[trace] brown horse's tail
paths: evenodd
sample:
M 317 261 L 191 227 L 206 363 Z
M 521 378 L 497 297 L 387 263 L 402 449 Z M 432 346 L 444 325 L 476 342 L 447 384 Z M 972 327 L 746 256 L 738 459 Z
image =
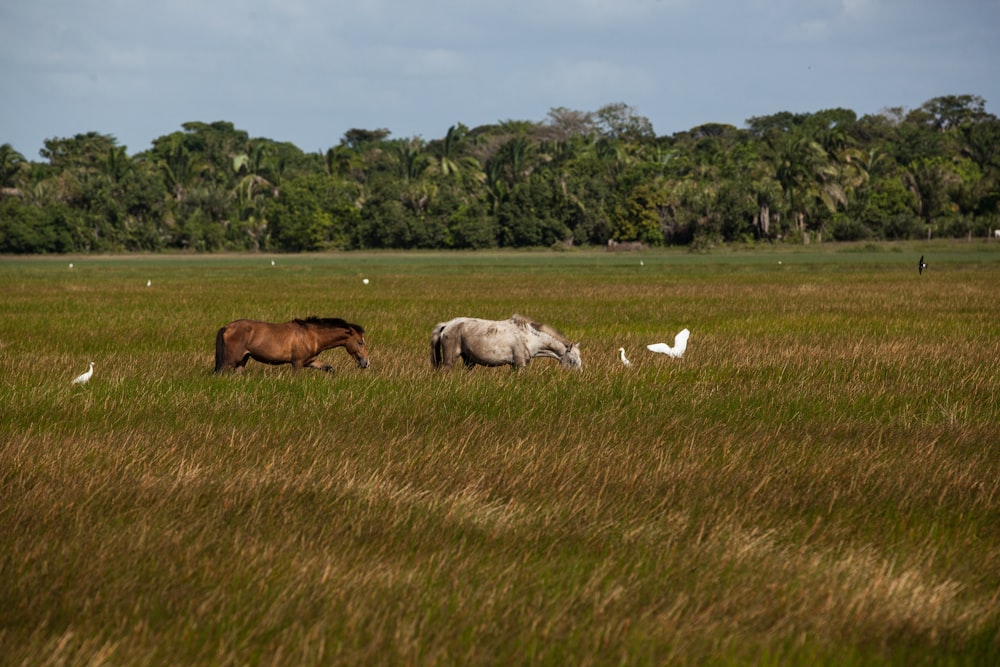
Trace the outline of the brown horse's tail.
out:
M 438 368 L 441 366 L 443 359 L 443 352 L 441 344 L 441 334 L 444 328 L 444 324 L 439 324 L 433 330 L 431 338 L 431 363 L 433 368 Z
M 215 364 L 215 373 L 219 373 L 222 369 L 224 363 L 225 353 L 225 347 L 224 334 L 226 330 L 225 325 L 218 330 L 216 337 Z

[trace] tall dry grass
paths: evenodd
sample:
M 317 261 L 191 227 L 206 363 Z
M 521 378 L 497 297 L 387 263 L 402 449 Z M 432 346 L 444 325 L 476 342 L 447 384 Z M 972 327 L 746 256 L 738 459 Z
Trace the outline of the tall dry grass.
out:
M 1000 566 L 1000 309 L 994 291 L 1000 275 L 1000 254 L 988 246 L 944 245 L 750 253 L 695 256 L 674 253 L 350 254 L 271 258 L 101 258 L 1 260 L 0 421 L 0 664 L 702 664 L 706 663 L 988 664 L 998 657 Z M 241 377 L 211 375 L 215 328 L 237 316 L 279 320 L 311 314 L 347 317 L 368 327 L 372 367 L 360 372 L 341 350 L 326 353 L 338 370 L 328 375 L 251 364 Z M 542 359 L 520 373 L 496 368 L 436 373 L 429 369 L 429 331 L 435 322 L 460 314 L 502 318 L 514 311 L 551 323 L 582 342 L 585 372 L 574 375 Z M 686 325 L 693 332 L 685 359 L 673 361 L 644 351 Z M 917 277 L 912 253 L 933 255 L 932 272 Z M 93 359 L 95 378 L 82 388 L 68 384 Z M 626 370 L 616 360 L 622 344 L 634 363 Z

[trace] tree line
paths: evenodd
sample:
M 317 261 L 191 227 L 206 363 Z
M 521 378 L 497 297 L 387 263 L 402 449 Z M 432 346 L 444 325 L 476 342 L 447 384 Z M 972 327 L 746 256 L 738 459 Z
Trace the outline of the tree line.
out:
M 474 128 L 456 123 L 441 139 L 392 138 L 389 129 L 350 129 L 326 152 L 306 153 L 290 143 L 251 137 L 228 122 L 188 122 L 180 130 L 153 140 L 151 149 L 130 156 L 113 136 L 94 133 L 45 140 L 39 160 L 27 160 L 7 143 L 0 147 L 0 253 L 44 253 L 190 250 L 205 252 L 231 250 L 304 251 L 381 248 L 478 248 L 598 245 L 614 242 L 703 247 L 732 242 L 889 239 L 985 235 L 1000 225 L 1000 119 L 985 111 L 985 101 L 974 94 L 936 97 L 914 110 L 891 108 L 861 117 L 843 107 L 810 113 L 783 112 L 747 119 L 744 128 L 710 123 L 668 136 L 656 136 L 650 121 L 622 102 L 589 113 L 555 107 L 542 122 L 511 120 Z

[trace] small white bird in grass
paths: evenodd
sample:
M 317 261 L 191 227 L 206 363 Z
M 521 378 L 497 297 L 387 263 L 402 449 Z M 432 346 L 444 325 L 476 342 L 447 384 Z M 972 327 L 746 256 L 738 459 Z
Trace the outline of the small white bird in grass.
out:
M 147 280 L 146 286 L 148 287 L 152 285 L 151 280 Z
M 620 358 L 622 364 L 626 367 L 630 367 L 630 360 L 626 357 L 624 347 L 619 348 Z
M 370 282 L 368 278 L 365 278 L 361 281 L 366 285 L 370 283 L 368 282 Z
M 88 382 L 91 378 L 93 374 L 94 368 L 94 362 L 90 362 L 89 369 L 72 380 L 72 385 L 80 384 L 84 384 Z
M 674 345 L 670 346 L 665 343 L 659 343 L 647 345 L 648 349 L 653 352 L 665 354 L 673 358 L 681 358 L 686 349 L 688 338 L 690 334 L 689 330 L 686 328 L 676 334 L 674 341 Z

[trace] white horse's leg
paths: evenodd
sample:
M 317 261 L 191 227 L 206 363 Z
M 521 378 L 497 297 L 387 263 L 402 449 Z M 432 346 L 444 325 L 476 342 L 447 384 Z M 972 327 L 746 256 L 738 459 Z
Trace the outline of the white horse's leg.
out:
M 461 354 L 461 342 L 460 337 L 455 335 L 447 329 L 441 333 L 440 341 L 441 353 L 441 367 L 445 369 L 451 369 Z
M 526 366 L 530 363 L 532 356 L 531 352 L 526 345 L 517 345 L 511 350 L 512 358 L 512 366 L 515 368 L 522 368 Z

